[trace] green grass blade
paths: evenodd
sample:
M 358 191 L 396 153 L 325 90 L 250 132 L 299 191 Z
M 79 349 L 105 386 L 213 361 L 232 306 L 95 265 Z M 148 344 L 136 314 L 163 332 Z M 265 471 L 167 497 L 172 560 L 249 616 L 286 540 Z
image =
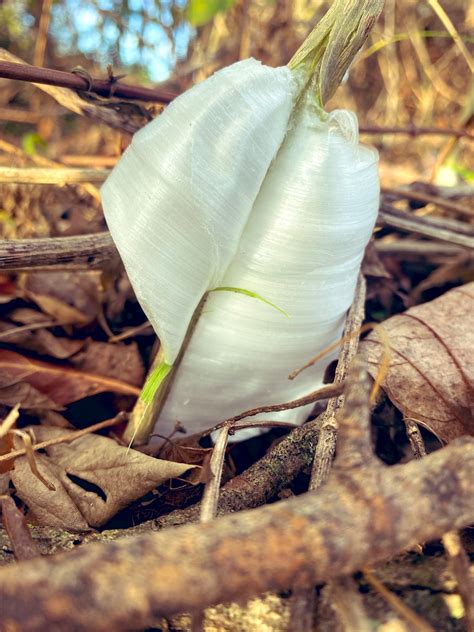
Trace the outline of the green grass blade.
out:
M 155 368 L 148 377 L 142 390 L 140 398 L 147 405 L 152 402 L 155 394 L 163 381 L 169 373 L 172 367 L 173 366 L 161 361 Z
M 233 287 L 218 287 L 211 290 L 209 292 L 226 291 L 241 294 L 260 301 L 270 306 L 275 309 L 286 317 L 290 319 L 290 315 L 284 310 L 275 304 L 255 292 L 241 288 Z

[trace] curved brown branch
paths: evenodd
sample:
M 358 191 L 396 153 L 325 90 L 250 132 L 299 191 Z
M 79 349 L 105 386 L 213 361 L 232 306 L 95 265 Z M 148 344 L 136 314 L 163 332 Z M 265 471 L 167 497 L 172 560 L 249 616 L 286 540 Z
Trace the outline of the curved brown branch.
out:
M 224 517 L 210 524 L 185 526 L 178 529 L 142 535 L 104 544 L 92 544 L 72 552 L 10 566 L 0 571 L 0 614 L 4 629 L 41 630 L 45 623 L 57 630 L 120 629 L 145 626 L 157 616 L 196 609 L 235 598 L 243 599 L 267 590 L 280 590 L 292 585 L 307 585 L 324 581 L 386 558 L 419 542 L 438 537 L 450 529 L 464 527 L 474 521 L 474 441 L 465 439 L 431 455 L 422 461 L 389 468 L 376 463 L 352 472 L 335 468 L 331 478 L 319 493 L 312 493 L 249 512 Z

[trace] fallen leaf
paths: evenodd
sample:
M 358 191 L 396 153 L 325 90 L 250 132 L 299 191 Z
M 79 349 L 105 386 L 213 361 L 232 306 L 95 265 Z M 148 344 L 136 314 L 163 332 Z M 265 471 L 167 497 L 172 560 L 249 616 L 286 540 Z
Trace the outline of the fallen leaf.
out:
M 6 387 L 25 382 L 57 404 L 56 408 L 95 394 L 107 391 L 123 394 L 138 396 L 140 392 L 139 388 L 120 380 L 78 370 L 63 365 L 49 363 L 27 357 L 12 351 L 0 349 L 0 387 Z M 22 400 L 18 399 L 22 407 L 26 407 Z M 42 405 L 35 404 L 35 408 Z
M 66 359 L 79 351 L 86 343 L 82 340 L 77 340 L 55 336 L 51 332 L 44 328 L 31 330 L 26 329 L 22 326 L 18 327 L 0 320 L 0 341 L 2 342 L 20 347 L 25 350 L 31 351 L 57 359 Z M 46 318 L 42 315 L 43 320 Z
M 13 378 L 6 372 L 0 370 L 0 403 L 12 408 L 16 403 L 20 403 L 23 409 L 55 410 L 61 407 L 46 395 L 42 393 L 31 385 L 26 382 L 22 382 L 14 381 L 18 378 Z
M 28 505 L 31 516 L 42 526 L 49 526 L 80 531 L 89 530 L 89 525 L 67 492 L 58 475 L 56 466 L 45 455 L 36 453 L 35 457 L 37 468 L 43 477 L 54 484 L 55 490 L 50 490 L 33 474 L 25 457 L 18 458 L 15 462 L 15 467 L 11 474 L 12 481 L 15 485 L 18 497 Z
M 56 445 L 46 448 L 47 455 L 36 455 L 38 469 L 44 477 L 54 483 L 57 491 L 49 491 L 31 472 L 25 457 L 16 458 L 12 479 L 18 495 L 27 505 L 39 524 L 64 528 L 82 529 L 102 526 L 119 511 L 167 480 L 182 476 L 192 465 L 160 460 L 119 445 L 111 439 L 95 434 L 81 437 L 74 441 Z M 43 441 L 65 434 L 61 428 L 34 427 L 36 441 Z
M 448 442 L 461 435 L 474 434 L 474 329 L 473 325 L 474 303 L 474 282 L 451 290 L 433 301 L 411 308 L 403 314 L 395 316 L 382 323 L 390 342 L 390 366 L 381 386 L 392 402 L 403 414 L 405 418 L 411 418 L 423 425 L 443 441 Z M 378 372 L 382 353 L 382 346 L 376 332 L 372 332 L 361 344 L 361 348 L 367 356 L 371 375 L 375 378 Z
M 93 372 L 99 375 L 120 380 L 136 386 L 142 386 L 144 381 L 145 373 L 143 362 L 136 342 L 129 344 L 115 344 L 103 342 L 89 341 L 82 351 L 74 356 L 71 361 L 75 368 L 84 372 Z
M 99 271 L 84 272 L 73 272 L 39 272 L 23 274 L 20 279 L 19 286 L 27 298 L 33 301 L 46 313 L 62 324 L 84 325 L 94 321 L 101 309 L 102 288 Z
M 15 284 L 11 280 L 11 279 L 8 275 L 0 274 L 0 305 L 8 304 L 9 303 L 16 299 L 18 295 L 18 291 Z

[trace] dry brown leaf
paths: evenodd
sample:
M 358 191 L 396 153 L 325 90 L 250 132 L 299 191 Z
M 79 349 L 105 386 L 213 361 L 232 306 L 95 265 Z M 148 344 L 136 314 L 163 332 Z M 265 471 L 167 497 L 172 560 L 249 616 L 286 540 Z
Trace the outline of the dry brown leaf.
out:
M 86 343 L 82 340 L 76 340 L 64 337 L 55 336 L 51 332 L 44 328 L 32 330 L 26 330 L 22 327 L 16 327 L 10 323 L 0 321 L 0 340 L 8 344 L 14 345 L 22 349 L 35 352 L 42 355 L 49 356 L 56 359 L 66 359 L 80 350 Z M 46 317 L 42 315 L 43 322 Z
M 27 383 L 35 389 L 57 404 L 56 408 L 95 394 L 108 391 L 128 395 L 138 396 L 140 391 L 137 387 L 117 379 L 83 371 L 79 371 L 63 365 L 48 363 L 33 359 L 8 350 L 0 350 L 0 394 L 7 387 L 22 383 Z M 19 401 L 22 407 L 28 407 L 22 399 L 16 399 L 15 403 Z M 36 402 L 33 407 L 40 408 L 42 403 Z
M 77 529 L 102 526 L 119 511 L 167 480 L 182 476 L 192 465 L 160 460 L 119 445 L 109 438 L 93 434 L 82 437 L 72 442 L 60 444 L 46 448 L 47 455 L 37 455 L 39 471 L 54 484 L 57 491 L 49 491 L 31 472 L 25 457 L 17 458 L 12 476 L 18 495 L 27 505 L 38 522 L 43 525 Z M 35 427 L 34 432 L 38 442 L 64 435 L 64 430 L 56 428 Z
M 33 474 L 25 457 L 16 458 L 14 469 L 10 475 L 15 485 L 19 497 L 28 505 L 32 518 L 42 525 L 81 531 L 89 529 L 89 525 L 68 493 L 58 476 L 57 469 L 47 456 L 36 453 L 35 457 L 37 468 L 43 477 L 54 484 L 55 490 L 50 490 Z
M 92 372 L 106 377 L 113 378 L 138 386 L 142 386 L 144 381 L 145 373 L 142 359 L 137 344 L 133 342 L 129 344 L 114 344 L 103 342 L 89 341 L 82 351 L 76 355 L 71 360 L 75 368 L 84 372 Z
M 100 312 L 101 306 L 102 287 L 100 277 L 100 272 L 75 272 L 39 272 L 25 274 L 20 278 L 19 285 L 27 298 L 35 302 L 44 312 L 63 324 L 85 325 L 93 321 Z
M 0 369 L 0 403 L 12 407 L 17 403 L 21 403 L 21 408 L 29 410 L 33 409 L 44 410 L 56 410 L 62 407 L 57 403 L 31 385 L 26 382 L 18 382 L 16 377 L 13 377 Z
M 409 309 L 403 314 L 392 317 L 382 324 L 388 335 L 391 349 L 390 367 L 381 385 L 393 403 L 405 416 L 413 419 L 425 426 L 443 441 L 448 442 L 459 436 L 474 433 L 474 282 L 452 290 L 435 300 Z M 370 374 L 375 378 L 378 372 L 383 348 L 377 335 L 374 331 L 360 344 L 368 358 Z
M 18 291 L 16 286 L 8 275 L 0 274 L 0 305 L 4 305 L 9 303 L 16 299 L 18 295 Z

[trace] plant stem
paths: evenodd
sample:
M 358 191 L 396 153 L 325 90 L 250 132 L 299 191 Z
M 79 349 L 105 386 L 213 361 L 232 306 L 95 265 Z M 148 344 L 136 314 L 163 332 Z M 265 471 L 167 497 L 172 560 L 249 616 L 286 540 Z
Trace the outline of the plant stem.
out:
M 171 389 L 177 371 L 188 347 L 207 298 L 209 294 L 206 292 L 201 299 L 192 317 L 179 353 L 171 369 L 168 374 L 162 382 L 154 395 L 152 403 L 148 406 L 140 397 L 137 401 L 133 410 L 128 424 L 123 437 L 125 441 L 129 442 L 133 445 L 138 445 L 147 443 L 154 426 L 165 404 Z M 157 366 L 164 361 L 164 355 L 161 347 L 158 353 L 150 368 L 149 376 Z

